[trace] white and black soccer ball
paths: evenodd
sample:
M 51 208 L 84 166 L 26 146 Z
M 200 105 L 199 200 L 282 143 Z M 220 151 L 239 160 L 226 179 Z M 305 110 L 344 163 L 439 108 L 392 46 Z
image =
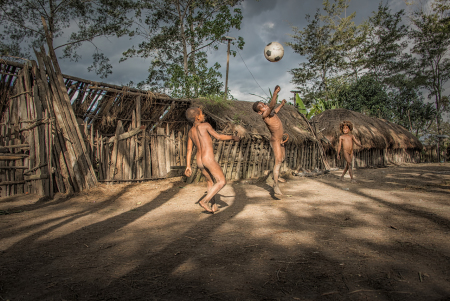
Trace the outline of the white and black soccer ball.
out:
M 267 60 L 271 62 L 277 62 L 281 60 L 284 55 L 284 49 L 282 45 L 280 43 L 276 42 L 271 42 L 265 47 L 264 51 L 264 55 Z

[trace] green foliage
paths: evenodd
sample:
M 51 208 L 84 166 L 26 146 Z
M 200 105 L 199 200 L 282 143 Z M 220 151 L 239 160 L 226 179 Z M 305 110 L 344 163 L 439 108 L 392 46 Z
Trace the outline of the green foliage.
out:
M 101 36 L 122 36 L 130 22 L 127 18 L 127 13 L 133 4 L 127 0 L 116 0 L 110 1 L 102 0 L 80 1 L 82 0 L 66 1 L 44 0 L 1 0 L 0 21 L 2 28 L 0 32 L 0 52 L 5 55 L 31 58 L 32 47 L 37 49 L 45 43 L 46 39 L 41 16 L 46 20 L 50 34 L 51 45 L 55 50 L 62 47 L 63 57 L 76 61 L 81 57 L 76 51 L 83 43 L 88 42 L 95 46 L 95 50 L 93 54 L 94 64 L 89 67 L 102 77 L 107 77 L 111 72 L 111 66 L 108 60 L 93 43 L 94 38 Z M 58 45 L 52 45 L 56 38 L 62 42 Z
M 409 33 L 409 36 L 415 44 L 410 51 L 417 57 L 415 66 L 412 72 L 415 76 L 416 81 L 424 88 L 428 90 L 428 98 L 434 98 L 436 113 L 437 132 L 440 132 L 440 124 L 442 120 L 442 111 L 445 110 L 444 84 L 450 79 L 450 60 L 448 57 L 450 45 L 450 22 L 448 22 L 448 16 L 450 12 L 450 3 L 446 0 L 436 0 L 431 3 L 431 9 L 427 12 L 423 9 L 415 11 L 411 19 L 413 25 Z
M 175 98 L 190 97 L 195 97 L 198 95 L 212 95 L 221 94 L 223 87 L 223 83 L 217 79 L 222 78 L 222 75 L 218 70 L 220 66 L 217 62 L 213 67 L 207 68 L 206 64 L 207 62 L 205 58 L 201 60 L 200 59 L 196 74 L 185 74 L 183 69 L 181 66 L 174 64 L 169 66 L 167 72 L 171 77 L 166 81 L 165 86 L 169 91 L 170 96 Z
M 198 99 L 202 105 L 207 111 L 212 113 L 215 114 L 219 113 L 223 110 L 229 108 L 232 104 L 232 100 L 224 98 L 224 96 L 219 94 L 210 94 L 212 95 L 208 95 L 200 97 Z
M 398 82 L 399 88 L 391 92 L 389 96 L 390 96 L 392 103 L 392 121 L 408 129 L 418 137 L 424 133 L 431 125 L 436 113 L 432 103 L 424 103 L 422 94 L 413 81 L 403 79 Z
M 333 100 L 317 99 L 312 104 L 310 109 L 308 110 L 302 100 L 298 94 L 296 94 L 295 101 L 296 104 L 299 112 L 306 116 L 307 120 L 314 116 L 319 114 L 327 110 L 335 109 L 339 107 L 337 101 Z
M 295 96 L 295 103 L 297 107 L 299 112 L 306 116 L 308 115 L 308 112 L 304 103 L 303 102 L 303 101 L 299 95 L 299 94 L 296 93 Z M 307 118 L 309 119 L 308 116 Z
M 382 84 L 376 81 L 375 77 L 369 74 L 363 76 L 338 94 L 338 103 L 344 108 L 376 117 L 390 120 L 392 115 L 391 107 L 392 107 L 391 101 L 388 94 Z
M 356 26 L 352 21 L 355 16 L 355 12 L 346 17 L 342 16 L 348 5 L 346 0 L 335 0 L 331 2 L 327 0 L 323 2 L 323 16 L 319 9 L 312 19 L 308 14 L 306 17 L 308 24 L 303 30 L 293 27 L 294 34 L 290 35 L 294 40 L 286 44 L 293 48 L 294 52 L 306 57 L 307 61 L 299 64 L 301 66 L 290 71 L 293 76 L 292 82 L 296 84 L 304 97 L 304 101 L 308 103 L 319 97 L 327 99 L 331 99 L 329 88 L 329 79 L 337 75 L 348 65 L 345 56 L 349 49 L 360 43 L 361 38 L 354 38 L 364 34 L 365 30 L 363 26 Z
M 137 0 L 138 6 L 136 13 L 136 29 L 130 33 L 130 36 L 139 36 L 145 40 L 138 45 L 133 46 L 124 53 L 122 61 L 132 57 L 152 58 L 151 65 L 149 69 L 149 76 L 143 84 L 148 85 L 155 89 L 174 89 L 173 95 L 188 97 L 216 93 L 222 88 L 218 82 L 221 74 L 217 71 L 219 64 L 207 69 L 207 50 L 218 50 L 223 36 L 233 28 L 239 29 L 242 21 L 242 14 L 239 8 L 234 8 L 242 0 L 228 0 L 224 1 L 214 0 L 202 1 L 180 0 L 169 1 L 163 0 Z M 240 37 L 232 43 L 243 49 L 244 40 Z M 180 68 L 184 74 L 180 74 Z M 234 51 L 230 52 L 235 55 Z
M 366 40 L 364 44 L 365 62 L 364 66 L 369 73 L 373 74 L 376 80 L 391 86 L 395 85 L 397 81 L 396 79 L 398 74 L 405 73 L 413 62 L 411 55 L 406 50 L 408 46 L 408 40 L 406 39 L 408 34 L 408 27 L 401 23 L 405 15 L 403 9 L 393 14 L 386 4 L 382 5 L 380 2 L 378 9 L 369 19 L 369 29 Z
M 237 125 L 239 125 L 240 124 L 242 120 L 242 116 L 238 113 L 236 113 L 235 115 L 234 113 L 233 119 L 233 123 Z

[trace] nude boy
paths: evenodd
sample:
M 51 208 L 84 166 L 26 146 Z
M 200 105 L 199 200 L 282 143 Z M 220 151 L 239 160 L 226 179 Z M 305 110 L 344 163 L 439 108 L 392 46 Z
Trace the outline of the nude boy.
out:
M 226 185 L 226 180 L 220 165 L 215 161 L 212 142 L 211 135 L 218 140 L 230 140 L 239 141 L 239 136 L 223 135 L 219 134 L 214 130 L 210 124 L 205 122 L 205 116 L 200 108 L 189 108 L 186 112 L 186 118 L 194 124 L 188 134 L 187 155 L 187 164 L 185 172 L 185 176 L 191 176 L 192 172 L 190 164 L 193 144 L 195 144 L 197 151 L 197 165 L 206 179 L 208 188 L 207 194 L 203 200 L 199 201 L 200 206 L 204 208 L 206 211 L 214 213 L 218 211 L 217 204 L 215 203 L 214 196 Z M 214 177 L 216 183 L 212 182 Z
M 277 85 L 274 90 L 272 98 L 269 105 L 262 102 L 258 101 L 253 104 L 253 110 L 262 116 L 263 120 L 266 124 L 271 134 L 270 144 L 274 152 L 275 160 L 274 171 L 273 169 L 274 186 L 273 186 L 275 194 L 282 195 L 281 191 L 279 187 L 278 182 L 284 182 L 285 180 L 279 177 L 281 165 L 285 158 L 285 149 L 283 139 L 283 126 L 281 121 L 277 114 L 287 101 L 283 99 L 280 105 L 276 108 L 275 107 L 278 93 L 282 89 Z
M 346 165 L 340 179 L 343 180 L 345 173 L 348 171 L 351 178 L 351 182 L 353 183 L 357 182 L 353 178 L 352 166 L 353 150 L 353 142 L 360 147 L 362 147 L 360 143 L 356 139 L 351 132 L 353 129 L 353 124 L 349 121 L 344 121 L 340 123 L 340 128 L 341 136 L 339 137 L 338 150 L 337 158 L 339 161 L 340 157 L 341 147 L 343 148 L 344 157 L 346 161 Z

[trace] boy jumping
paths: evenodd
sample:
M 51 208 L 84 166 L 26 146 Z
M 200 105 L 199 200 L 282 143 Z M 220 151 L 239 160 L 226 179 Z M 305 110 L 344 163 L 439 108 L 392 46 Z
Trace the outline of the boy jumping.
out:
M 271 133 L 270 144 L 274 152 L 275 159 L 275 163 L 273 172 L 274 186 L 273 186 L 275 194 L 282 195 L 281 191 L 279 187 L 278 182 L 284 182 L 285 180 L 279 177 L 281 165 L 285 158 L 285 150 L 284 143 L 287 141 L 283 141 L 283 125 L 280 119 L 277 114 L 287 101 L 283 99 L 280 105 L 276 108 L 275 107 L 278 93 L 282 89 L 277 85 L 274 90 L 272 98 L 269 105 L 262 102 L 258 101 L 253 104 L 253 110 L 262 116 L 264 122 Z

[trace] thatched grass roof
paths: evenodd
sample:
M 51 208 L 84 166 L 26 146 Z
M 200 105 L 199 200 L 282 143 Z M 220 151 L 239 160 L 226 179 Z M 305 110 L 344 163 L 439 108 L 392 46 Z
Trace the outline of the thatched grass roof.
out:
M 334 109 L 325 111 L 318 115 L 313 117 L 311 121 L 317 132 L 327 138 L 331 144 L 324 143 L 324 147 L 332 147 L 337 150 L 338 140 L 340 133 L 339 125 L 342 121 L 347 120 L 351 121 L 354 127 L 353 132 L 356 138 L 360 141 L 364 148 L 393 149 L 422 149 L 422 144 L 416 137 L 403 127 L 388 121 L 382 119 L 370 117 L 357 112 L 344 109 Z
M 260 115 L 259 115 L 252 110 L 253 102 L 245 101 L 229 101 L 224 104 L 218 104 L 208 100 L 198 100 L 193 100 L 193 105 L 203 107 L 203 111 L 211 118 L 208 122 L 213 123 L 217 130 L 229 133 L 236 130 L 241 131 L 243 135 L 250 136 L 260 136 L 269 139 L 270 133 Z M 289 139 L 288 143 L 295 143 L 300 144 L 306 141 L 314 139 L 304 116 L 299 113 L 293 105 L 286 104 L 278 114 L 283 124 L 284 132 L 289 134 Z

